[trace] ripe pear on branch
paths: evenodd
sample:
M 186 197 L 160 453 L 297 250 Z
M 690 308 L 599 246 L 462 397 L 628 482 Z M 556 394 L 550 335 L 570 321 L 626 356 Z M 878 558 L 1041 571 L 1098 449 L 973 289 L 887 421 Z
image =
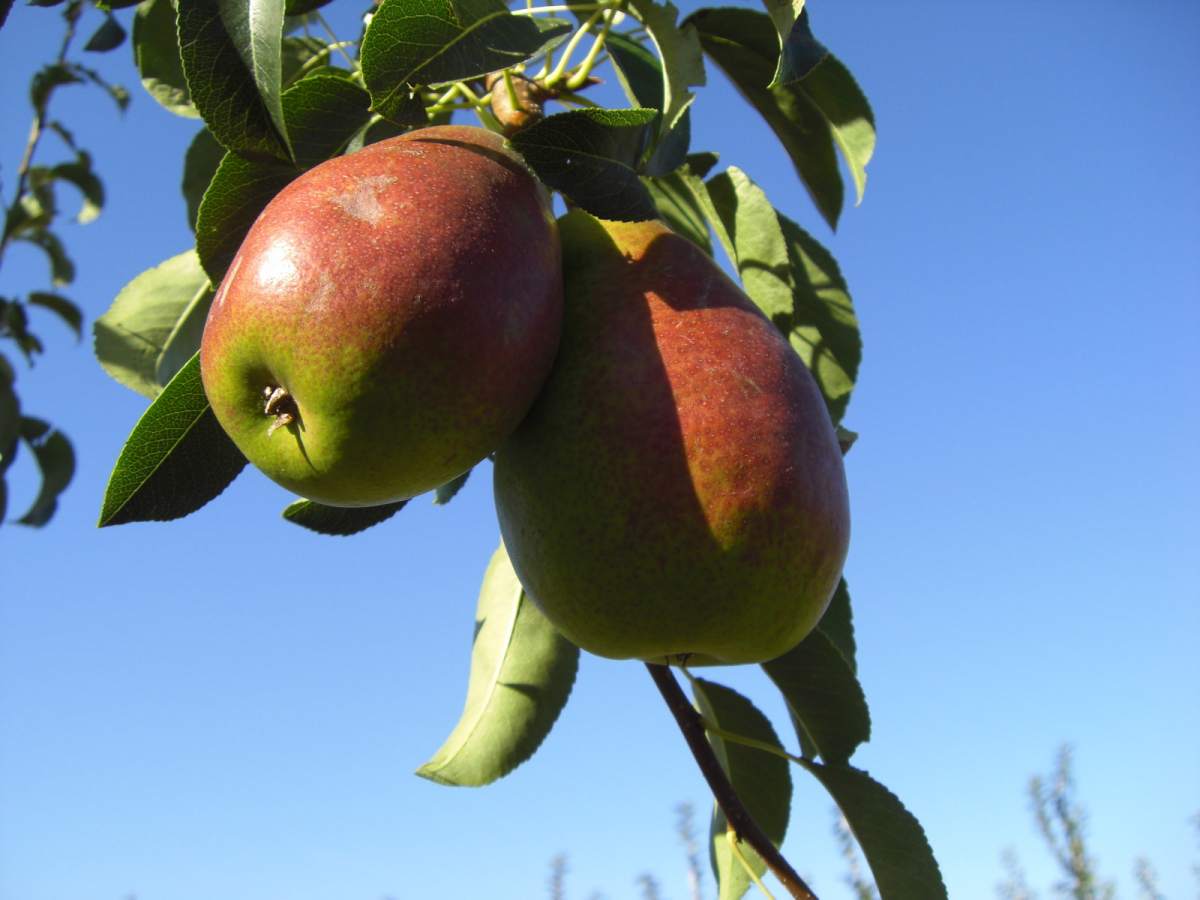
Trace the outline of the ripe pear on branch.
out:
M 523 417 L 554 360 L 562 313 L 559 242 L 547 192 L 497 134 L 476 127 L 440 126 L 414 131 L 321 164 L 296 179 L 271 201 L 245 238 L 215 297 L 201 343 L 204 388 L 217 419 L 246 457 L 272 479 L 302 496 L 334 506 L 369 506 L 411 497 L 449 481 L 491 453 Z
M 559 221 L 563 246 L 565 311 L 562 341 L 555 367 L 526 419 L 495 455 L 494 491 L 503 539 L 522 584 L 550 621 L 576 644 L 599 655 L 651 661 L 745 663 L 769 660 L 791 649 L 817 624 L 838 582 L 849 543 L 849 511 L 841 452 L 824 402 L 812 376 L 784 338 L 706 254 L 659 222 L 606 222 L 574 210 Z

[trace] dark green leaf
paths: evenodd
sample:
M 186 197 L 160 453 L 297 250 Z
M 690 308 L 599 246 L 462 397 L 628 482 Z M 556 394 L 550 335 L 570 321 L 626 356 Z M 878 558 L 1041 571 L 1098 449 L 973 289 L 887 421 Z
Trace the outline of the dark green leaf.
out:
M 485 574 L 478 602 L 467 698 L 458 724 L 435 755 L 418 770 L 416 774 L 445 785 L 480 786 L 501 778 L 531 757 L 546 737 L 566 703 L 576 675 L 580 650 L 560 635 L 525 594 L 502 546 L 493 556 Z
M 661 218 L 677 233 L 689 239 L 711 256 L 713 252 L 708 225 L 708 216 L 701 201 L 709 203 L 704 185 L 701 179 L 716 161 L 716 154 L 697 154 L 688 158 L 680 168 L 667 175 L 644 178 L 652 195 Z
M 804 760 L 801 765 L 817 778 L 839 806 L 869 865 L 882 900 L 942 900 L 948 896 L 938 865 L 920 824 L 893 794 L 863 771 L 847 766 L 824 765 Z
M 252 161 L 231 152 L 225 154 L 199 206 L 196 224 L 196 249 L 203 267 L 214 284 L 219 284 L 247 232 L 261 211 L 276 194 L 300 173 L 295 167 L 275 162 Z
M 677 24 L 678 10 L 669 0 L 660 3 L 655 0 L 629 0 L 629 7 L 645 27 L 662 61 L 663 86 L 660 104 L 656 104 L 663 112 L 660 129 L 663 135 L 675 129 L 694 97 L 687 88 L 703 85 L 706 81 L 701 45 L 695 29 L 685 23 L 682 28 Z
M 187 208 L 187 220 L 190 228 L 195 231 L 199 207 L 205 192 L 208 188 L 225 154 L 225 150 L 205 126 L 196 133 L 185 154 L 181 188 Z
M 102 9 L 107 10 L 116 10 L 123 9 L 138 5 L 141 0 L 97 0 L 97 6 Z
M 686 20 L 698 29 L 704 50 L 720 67 L 771 128 L 782 143 L 818 209 L 831 227 L 836 227 L 843 203 L 843 187 L 829 123 L 796 84 L 769 88 L 776 68 L 779 46 L 776 32 L 769 17 L 749 8 L 701 9 Z
M 4 471 L 12 464 L 17 448 L 21 420 L 19 399 L 14 389 L 15 373 L 5 357 L 0 354 L 0 485 Z M 4 520 L 0 512 L 0 521 Z
M 61 4 L 65 0 L 27 0 L 29 6 L 48 8 Z
M 657 211 L 649 192 L 638 176 L 636 167 L 653 132 L 653 125 L 660 115 L 651 109 L 579 109 L 550 116 L 513 136 L 511 142 L 543 182 L 562 193 L 571 203 L 600 218 L 627 221 L 657 218 Z
M 763 664 L 763 668 L 784 696 L 802 742 L 813 747 L 823 760 L 829 763 L 846 763 L 859 744 L 870 738 L 870 718 L 864 694 L 849 664 L 826 634 L 817 629 L 792 650 L 780 657 Z
M 73 65 L 72 68 L 85 79 L 95 84 L 104 90 L 117 105 L 120 111 L 124 112 L 129 103 L 129 93 L 124 87 L 109 82 L 95 70 L 79 65 Z
M 372 108 L 387 118 L 395 120 L 395 111 L 407 106 L 412 87 L 467 79 L 522 63 L 541 48 L 548 38 L 529 16 L 512 16 L 500 0 L 384 0 L 375 12 L 362 42 L 361 57 L 364 80 L 372 99 Z
M 835 260 L 826 248 L 786 216 L 779 213 L 778 217 L 788 248 L 792 284 L 795 289 L 795 303 L 790 319 L 777 321 L 816 379 L 835 423 L 839 422 L 846 411 L 857 376 L 862 354 L 862 343 L 857 319 L 846 283 Z
M 312 12 L 332 2 L 332 0 L 287 0 L 285 8 L 285 12 L 288 17 L 303 15 L 307 13 Z
M 218 424 L 203 392 L 198 353 L 168 384 L 141 417 L 127 439 L 109 479 L 98 524 L 102 527 L 137 521 L 162 521 L 182 517 L 202 507 L 222 492 L 244 467 L 247 462 Z
M 200 266 L 196 252 L 188 250 L 139 275 L 121 289 L 110 308 L 93 324 L 94 349 L 101 366 L 116 381 L 150 398 L 155 397 L 166 382 L 158 377 L 171 366 L 163 364 L 165 349 L 189 310 L 211 295 L 208 278 Z
M 304 498 L 290 504 L 283 512 L 283 518 L 292 523 L 318 533 L 335 536 L 346 536 L 355 534 L 387 520 L 406 505 L 407 500 L 370 507 L 345 508 L 328 506 Z
M 440 486 L 435 490 L 434 499 L 435 505 L 446 505 L 453 499 L 465 484 L 470 476 L 471 470 L 468 470 L 450 481 Z
M 835 429 L 839 446 L 843 457 L 846 455 L 857 441 L 859 434 L 838 424 Z
M 311 68 L 328 63 L 332 48 L 326 42 L 311 36 L 298 35 L 285 37 L 282 42 L 281 55 L 282 83 L 287 86 L 307 74 Z
M 283 99 L 285 116 L 289 132 L 292 136 L 296 162 L 302 167 L 310 167 L 337 155 L 370 118 L 368 93 L 354 83 L 334 75 L 314 74 L 297 82 L 285 92 Z
M 174 0 L 144 0 L 135 11 L 132 28 L 132 42 L 134 57 L 144 88 L 155 100 L 172 113 L 188 117 L 196 117 L 200 115 L 193 105 L 184 72 L 179 47 Z
M 73 263 L 67 255 L 61 240 L 52 232 L 44 229 L 22 234 L 17 239 L 36 245 L 44 251 L 50 265 L 52 282 L 54 286 L 64 286 L 74 281 L 75 275 L 75 268 Z
M 283 119 L 281 97 L 283 0 L 178 0 L 178 30 L 182 64 L 192 101 L 215 137 L 228 149 L 247 157 L 289 161 L 292 157 Z
M 51 93 L 56 87 L 73 83 L 80 83 L 83 79 L 71 68 L 63 64 L 52 64 L 44 67 L 33 76 L 30 87 L 30 100 L 35 111 L 44 112 Z
M 84 51 L 101 52 L 107 52 L 120 46 L 126 38 L 126 31 L 110 13 L 101 25 L 92 35 L 84 47 Z
M 58 498 L 72 480 L 75 469 L 75 455 L 70 441 L 60 432 L 41 419 L 21 417 L 21 437 L 33 453 L 41 474 L 41 486 L 37 497 L 27 512 L 17 520 L 19 524 L 35 527 L 40 527 L 46 524 L 56 511 Z
M 663 110 L 664 90 L 661 65 L 657 57 L 640 44 L 618 33 L 612 33 L 605 44 L 615 69 L 628 98 L 634 106 Z M 643 167 L 646 175 L 667 175 L 684 163 L 690 141 L 690 115 L 686 110 L 676 126 L 659 137 Z
M 105 201 L 104 186 L 92 169 L 90 157 L 85 152 L 80 152 L 76 162 L 59 164 L 50 169 L 51 177 L 71 183 L 83 194 L 84 202 L 76 218 L 79 223 L 85 224 L 94 220 L 100 213 Z
M 734 789 L 752 817 L 776 847 L 781 845 L 785 836 L 790 814 L 792 786 L 788 760 L 784 757 L 710 734 L 709 740 Z M 779 740 L 769 721 L 747 698 L 724 686 L 703 679 L 693 679 L 692 684 L 696 707 L 707 723 L 729 733 L 777 747 Z M 710 831 L 710 857 L 720 891 L 719 900 L 738 900 L 752 883 L 731 845 L 727 820 L 719 807 L 715 806 Z M 767 870 L 759 854 L 742 842 L 738 848 L 753 870 L 760 876 Z
M 49 310 L 55 314 L 70 327 L 78 339 L 82 336 L 82 313 L 78 306 L 68 299 L 58 294 L 43 292 L 31 292 L 28 297 L 29 304 Z
M 830 53 L 813 35 L 806 8 L 798 17 L 790 15 L 793 0 L 768 0 L 768 11 L 776 25 L 781 41 L 779 60 L 774 78 L 768 87 L 772 88 L 797 81 L 805 77 Z
M 42 343 L 28 328 L 28 317 L 23 304 L 18 301 L 10 301 L 0 298 L 0 336 L 14 340 L 29 365 L 33 365 L 33 356 L 43 351 Z
M 857 672 L 856 657 L 856 645 L 853 626 L 851 602 L 846 581 L 842 578 L 836 589 L 828 607 L 818 625 L 818 630 L 822 632 L 838 650 L 853 674 Z

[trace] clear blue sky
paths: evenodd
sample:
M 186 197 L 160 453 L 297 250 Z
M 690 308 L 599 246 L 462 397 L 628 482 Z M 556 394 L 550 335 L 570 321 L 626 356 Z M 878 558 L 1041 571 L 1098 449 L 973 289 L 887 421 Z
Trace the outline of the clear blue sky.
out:
M 863 207 L 847 211 L 836 237 L 818 221 L 780 149 L 714 70 L 699 97 L 695 145 L 743 168 L 836 254 L 850 282 L 864 331 L 865 360 L 846 422 L 862 435 L 847 461 L 855 527 L 847 572 L 855 602 L 861 676 L 873 710 L 874 738 L 855 758 L 903 799 L 925 825 L 955 900 L 993 897 L 1003 848 L 1014 846 L 1038 888 L 1053 877 L 1029 819 L 1024 785 L 1069 741 L 1100 867 L 1133 898 L 1132 860 L 1147 854 L 1171 900 L 1195 896 L 1198 837 L 1188 818 L 1200 809 L 1200 527 L 1200 413 L 1200 169 L 1200 6 L 1193 3 L 881 3 L 811 0 L 814 30 L 853 70 L 874 105 L 880 138 Z M 461 711 L 478 580 L 497 539 L 486 466 L 447 509 L 419 498 L 390 523 L 351 540 L 311 536 L 278 518 L 289 496 L 251 471 L 203 511 L 177 523 L 94 528 L 107 472 L 146 402 L 106 378 L 89 351 L 46 320 L 47 355 L 18 378 L 26 409 L 49 416 L 74 438 L 79 474 L 47 530 L 0 529 L 0 900 L 212 900 L 544 897 L 551 856 L 569 855 L 568 897 L 636 898 L 636 875 L 650 870 L 673 900 L 686 897 L 683 852 L 673 831 L 675 805 L 689 801 L 707 819 L 707 790 L 641 665 L 585 658 L 569 708 L 536 757 L 505 780 L 482 790 L 440 788 L 411 774 L 439 745 Z M 64 234 L 81 274 L 71 293 L 94 319 L 128 279 L 191 244 L 177 187 L 182 153 L 196 126 L 165 113 L 137 87 L 126 48 L 94 62 L 134 92 L 123 119 L 94 91 L 66 89 L 56 110 L 94 154 L 110 194 L 102 219 Z M 0 35 L 0 163 L 6 203 L 29 119 L 25 85 L 34 65 L 52 55 L 57 15 L 18 4 Z M 831 803 L 797 774 L 801 786 L 785 851 L 824 899 L 848 896 L 830 832 Z M 23 249 L 5 259 L 0 294 L 48 287 L 44 261 Z M 787 720 L 762 679 L 751 669 L 710 673 L 750 693 L 780 724 Z M 32 475 L 16 467 L 12 510 L 31 498 Z

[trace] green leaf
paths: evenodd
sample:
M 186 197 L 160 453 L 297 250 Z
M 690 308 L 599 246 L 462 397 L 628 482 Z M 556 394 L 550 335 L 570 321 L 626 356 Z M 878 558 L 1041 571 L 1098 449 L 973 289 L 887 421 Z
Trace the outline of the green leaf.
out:
M 591 214 L 604 219 L 630 221 L 656 218 L 657 212 L 649 192 L 638 176 L 636 167 L 652 134 L 652 126 L 660 114 L 650 109 L 589 109 L 569 111 L 550 116 L 513 136 L 510 141 L 542 181 Z
M 300 16 L 316 10 L 333 1 L 331 0 L 287 0 L 285 8 L 285 12 L 288 17 Z
M 75 186 L 83 196 L 84 202 L 76 218 L 77 223 L 85 224 L 94 220 L 101 213 L 105 200 L 104 186 L 92 169 L 90 156 L 85 152 L 80 151 L 75 162 L 57 164 L 49 170 L 50 177 L 67 182 Z
M 439 506 L 448 504 L 457 494 L 466 483 L 472 471 L 468 470 L 457 477 L 435 489 L 434 496 L 434 504 Z
M 295 167 L 276 162 L 252 161 L 228 151 L 223 158 L 204 195 L 198 209 L 196 223 L 196 249 L 203 267 L 213 284 L 219 284 L 249 229 L 262 210 L 276 194 L 300 173 Z
M 646 178 L 645 181 L 654 199 L 661 218 L 676 232 L 686 237 L 711 256 L 713 252 L 709 231 L 709 219 L 718 220 L 702 179 L 717 161 L 717 155 L 712 153 L 691 154 L 677 170 L 667 175 Z
M 246 460 L 218 424 L 204 395 L 198 353 L 168 384 L 140 418 L 128 438 L 109 477 L 98 525 L 102 527 L 137 521 L 163 521 L 182 517 L 200 508 L 221 493 L 245 466 Z
M 0 484 L 2 484 L 2 476 L 14 459 L 21 428 L 20 402 L 14 388 L 15 374 L 4 355 L 0 355 Z M 0 522 L 4 517 L 0 510 Z
M 825 762 L 846 763 L 859 745 L 870 738 L 870 718 L 864 693 L 846 659 L 825 633 L 818 628 L 786 654 L 763 664 L 763 669 L 783 694 L 802 744 L 813 748 Z
M 124 112 L 129 103 L 129 93 L 124 87 L 109 82 L 95 70 L 76 64 L 72 64 L 72 68 L 86 80 L 90 81 L 105 91 L 117 105 L 120 112 Z
M 303 167 L 314 166 L 338 154 L 369 119 L 370 96 L 358 85 L 341 77 L 327 74 L 314 74 L 297 82 L 285 92 L 283 100 L 285 116 L 289 132 L 292 136 L 296 162 Z
M 186 203 L 188 226 L 195 231 L 199 207 L 205 192 L 208 188 L 225 154 L 225 150 L 205 126 L 196 133 L 185 154 L 181 188 Z
M 685 23 L 683 27 L 677 26 L 678 10 L 671 2 L 658 3 L 653 0 L 630 0 L 629 7 L 645 27 L 662 61 L 661 71 L 663 76 L 661 133 L 666 134 L 676 127 L 694 98 L 688 87 L 705 85 L 705 73 L 701 46 L 696 30 Z
M 772 208 L 764 193 L 740 170 L 733 167 L 709 180 L 706 187 L 710 205 L 720 221 L 711 223 L 729 249 L 747 293 L 783 333 L 814 375 L 835 424 L 845 414 L 861 359 L 861 340 L 851 299 L 843 277 L 829 252 L 795 223 Z M 688 184 L 697 195 L 702 190 L 692 181 Z M 703 211 L 706 204 L 697 201 Z
M 641 44 L 619 33 L 610 33 L 605 45 L 622 86 L 633 107 L 657 108 L 664 112 L 664 84 L 661 64 L 656 56 Z M 659 135 L 643 167 L 647 175 L 667 175 L 684 163 L 690 141 L 690 113 L 686 109 L 675 127 Z
M 783 757 L 719 737 L 710 733 L 709 740 L 734 789 L 752 817 L 775 846 L 780 846 L 785 836 L 790 814 L 792 786 L 788 760 Z M 769 721 L 748 699 L 729 688 L 703 679 L 691 679 L 696 707 L 707 723 L 727 732 L 778 747 L 779 740 Z M 714 810 L 710 833 L 710 856 L 719 889 L 719 900 L 738 900 L 749 888 L 751 881 L 730 843 L 727 820 L 718 805 Z M 760 876 L 766 871 L 766 865 L 754 850 L 743 843 L 738 848 L 753 870 Z
M 941 900 L 948 896 L 938 865 L 920 824 L 893 794 L 863 771 L 847 766 L 822 765 L 811 761 L 804 761 L 800 764 L 819 780 L 840 808 L 869 865 L 882 900 Z
M 313 68 L 327 63 L 331 53 L 331 46 L 318 38 L 304 35 L 294 35 L 283 38 L 281 53 L 282 83 L 287 86 L 304 76 Z
M 328 506 L 304 498 L 290 504 L 282 513 L 284 520 L 321 534 L 336 536 L 346 536 L 355 534 L 389 519 L 407 504 L 407 500 L 370 507 L 345 508 Z
M 62 295 L 46 292 L 31 292 L 28 296 L 28 304 L 46 309 L 58 316 L 75 334 L 77 339 L 82 337 L 82 313 L 78 306 Z
M 58 87 L 66 84 L 79 83 L 83 81 L 73 68 L 63 64 L 50 64 L 41 69 L 32 77 L 30 85 L 30 98 L 31 104 L 36 112 L 44 113 L 46 105 L 53 90 Z
M 824 396 L 834 422 L 838 423 L 846 411 L 856 379 L 862 355 L 862 341 L 856 316 L 847 285 L 834 258 L 827 249 L 785 215 L 778 215 L 788 248 L 792 283 L 795 289 L 795 303 L 790 320 L 777 322 L 789 337 L 789 341 L 813 374 Z
M 698 29 L 704 51 L 715 61 L 776 134 L 823 217 L 835 229 L 842 208 L 844 192 L 834 142 L 844 151 L 859 193 L 865 185 L 865 167 L 874 148 L 874 125 L 870 108 L 848 72 L 830 54 L 801 81 L 769 89 L 778 62 L 778 37 L 769 17 L 747 8 L 701 9 L 686 20 Z
M 10 301 L 0 298 L 0 337 L 6 337 L 14 341 L 24 356 L 28 364 L 32 365 L 34 356 L 42 352 L 44 348 L 39 338 L 28 330 L 28 318 L 24 305 L 19 301 Z
M 145 0 L 139 4 L 134 16 L 132 27 L 132 44 L 135 64 L 140 74 L 143 87 L 164 108 L 177 115 L 194 118 L 200 115 L 193 104 L 184 73 L 179 46 L 174 0 Z
M 395 119 L 397 110 L 410 108 L 412 87 L 468 79 L 522 63 L 540 49 L 548 38 L 529 16 L 513 16 L 500 0 L 385 0 L 378 7 L 362 41 L 361 58 L 364 81 L 371 96 L 373 109 L 388 119 Z
M 155 397 L 166 382 L 159 379 L 164 351 L 181 320 L 200 298 L 211 294 L 208 277 L 201 268 L 195 251 L 188 250 L 139 275 L 122 288 L 109 309 L 93 324 L 94 351 L 102 367 L 116 381 L 150 398 Z
M 466 702 L 458 724 L 435 755 L 417 770 L 417 774 L 439 783 L 460 786 L 482 786 L 503 777 L 532 756 L 552 728 L 572 689 L 580 650 L 561 636 L 527 597 L 502 546 L 494 554 L 485 573 L 477 607 L 474 640 Z
M 737 167 L 729 167 L 725 172 L 710 179 L 707 185 L 709 195 L 734 251 L 734 260 L 746 292 L 769 318 L 790 315 L 793 307 L 793 290 L 787 244 L 774 209 L 764 192 Z
M 33 453 L 41 474 L 41 485 L 38 495 L 29 509 L 17 522 L 26 526 L 40 527 L 46 524 L 56 511 L 58 498 L 72 480 L 75 470 L 75 455 L 70 441 L 59 431 L 43 420 L 30 417 L 22 417 L 20 421 L 21 437 Z
M 112 15 L 108 14 L 101 25 L 92 35 L 84 46 L 84 51 L 99 52 L 106 52 L 118 47 L 125 41 L 126 31 Z
M 852 673 L 857 672 L 856 655 L 856 645 L 853 626 L 851 602 L 846 581 L 841 579 L 836 589 L 830 603 L 817 627 L 831 642 L 843 657 Z
M 67 285 L 74 281 L 76 272 L 73 262 L 67 255 L 61 240 L 53 233 L 45 229 L 22 233 L 17 239 L 33 244 L 43 250 L 47 257 L 50 267 L 52 284 L 57 287 Z
M 215 292 L 208 283 L 200 287 L 179 316 L 174 326 L 164 342 L 156 362 L 154 376 L 158 385 L 166 385 L 199 349 L 208 313 L 214 298 Z
M 290 161 L 292 154 L 284 123 L 281 97 L 283 0 L 178 0 L 178 32 L 182 63 L 192 101 L 215 137 L 228 149 L 247 157 Z
M 828 55 L 828 51 L 813 35 L 803 0 L 763 0 L 779 36 L 779 58 L 774 77 L 768 87 L 773 88 L 799 80 L 807 74 Z

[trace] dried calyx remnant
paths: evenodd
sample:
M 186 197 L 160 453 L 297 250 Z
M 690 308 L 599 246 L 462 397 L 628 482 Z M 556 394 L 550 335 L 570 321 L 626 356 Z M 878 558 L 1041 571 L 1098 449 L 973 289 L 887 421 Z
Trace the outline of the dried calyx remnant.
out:
M 275 417 L 268 429 L 268 436 L 272 435 L 278 429 L 289 425 L 298 420 L 299 414 L 294 400 L 285 388 L 267 385 L 263 390 L 263 395 L 265 399 L 264 414 Z

